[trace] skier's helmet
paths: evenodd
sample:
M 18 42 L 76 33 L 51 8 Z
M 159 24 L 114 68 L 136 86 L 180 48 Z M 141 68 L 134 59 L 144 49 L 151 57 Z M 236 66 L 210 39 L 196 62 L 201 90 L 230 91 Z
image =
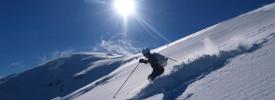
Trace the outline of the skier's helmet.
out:
M 150 54 L 150 49 L 149 48 L 146 48 L 142 49 L 142 54 L 146 57 L 148 57 Z

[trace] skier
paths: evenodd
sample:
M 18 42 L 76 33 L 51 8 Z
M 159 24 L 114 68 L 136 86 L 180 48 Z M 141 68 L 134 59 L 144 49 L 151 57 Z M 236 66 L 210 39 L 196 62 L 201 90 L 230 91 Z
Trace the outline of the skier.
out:
M 151 53 L 149 48 L 146 48 L 142 50 L 143 57 L 144 55 L 147 59 L 148 60 L 143 59 L 140 59 L 139 62 L 142 63 L 146 63 L 144 64 L 150 63 L 151 66 L 153 70 L 152 72 L 148 77 L 148 79 L 152 81 L 153 80 L 158 76 L 162 74 L 164 72 L 164 68 L 167 64 L 167 62 L 168 58 L 164 56 L 157 53 Z
M 151 66 L 153 70 L 152 72 L 148 77 L 149 80 L 151 81 L 155 79 L 156 77 L 160 75 L 164 72 L 164 68 L 167 64 L 168 59 L 170 59 L 176 62 L 177 62 L 177 61 L 171 58 L 163 56 L 163 55 L 156 53 L 151 53 L 149 48 L 146 48 L 142 50 L 142 54 L 147 58 L 147 60 L 143 59 L 139 59 L 139 63 L 138 63 L 130 74 L 120 87 L 114 95 L 113 98 L 116 98 L 116 96 L 118 93 L 122 88 L 127 81 L 133 73 L 136 70 L 140 63 L 146 63 L 144 64 L 150 63 Z

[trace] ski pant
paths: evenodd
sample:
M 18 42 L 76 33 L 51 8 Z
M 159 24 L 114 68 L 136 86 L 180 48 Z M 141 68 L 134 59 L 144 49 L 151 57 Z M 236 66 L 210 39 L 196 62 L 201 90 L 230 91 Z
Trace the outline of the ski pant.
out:
M 161 75 L 164 71 L 164 69 L 162 68 L 158 69 L 154 69 L 150 75 L 148 77 L 149 80 L 154 80 L 157 76 Z

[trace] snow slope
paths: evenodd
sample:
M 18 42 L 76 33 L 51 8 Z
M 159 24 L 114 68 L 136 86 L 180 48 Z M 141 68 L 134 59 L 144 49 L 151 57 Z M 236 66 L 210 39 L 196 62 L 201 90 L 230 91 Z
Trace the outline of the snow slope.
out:
M 123 62 L 125 58 L 121 56 L 104 53 L 79 53 L 63 57 L 50 61 L 44 63 L 30 70 L 23 72 L 19 74 L 11 75 L 5 78 L 0 80 L 0 100 L 49 100 L 55 97 L 60 96 L 64 96 L 92 82 L 108 74 L 120 66 Z
M 204 78 L 195 82 L 188 86 L 184 93 L 177 98 L 181 100 L 188 98 L 191 100 L 201 100 L 205 98 L 212 100 L 271 100 L 275 98 L 275 69 L 275 32 L 269 38 L 267 43 L 263 44 L 261 48 L 250 53 L 246 53 L 237 57 L 233 59 L 221 69 L 208 75 Z
M 151 71 L 150 65 L 141 64 L 133 75 L 118 94 L 115 99 L 121 100 L 128 99 L 166 99 L 170 100 L 177 99 L 190 99 L 199 100 L 204 99 L 217 100 L 224 99 L 228 100 L 237 99 L 271 99 L 275 97 L 275 82 L 274 78 L 275 72 L 275 46 L 274 42 L 275 36 L 275 3 L 271 4 L 229 20 L 210 27 L 167 45 L 154 50 L 159 52 L 162 54 L 179 60 L 178 64 L 170 60 L 169 66 L 165 67 L 165 73 L 153 82 L 147 82 L 147 76 Z M 122 65 L 107 75 L 63 97 L 61 96 L 54 99 L 57 100 L 65 100 L 69 99 L 82 100 L 108 100 L 113 99 L 113 95 L 137 64 L 136 59 Z

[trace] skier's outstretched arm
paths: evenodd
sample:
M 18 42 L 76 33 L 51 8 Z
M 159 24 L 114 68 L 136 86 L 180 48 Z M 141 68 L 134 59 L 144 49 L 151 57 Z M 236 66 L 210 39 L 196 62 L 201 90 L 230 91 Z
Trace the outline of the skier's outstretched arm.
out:
M 143 63 L 147 64 L 149 61 L 144 59 L 141 59 L 140 58 L 139 63 Z

